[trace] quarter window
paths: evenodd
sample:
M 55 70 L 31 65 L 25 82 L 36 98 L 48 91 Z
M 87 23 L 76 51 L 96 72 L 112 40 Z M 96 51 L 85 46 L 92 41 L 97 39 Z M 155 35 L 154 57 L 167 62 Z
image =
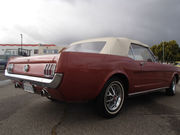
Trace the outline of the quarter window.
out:
M 133 52 L 135 59 L 136 60 L 140 61 L 144 61 L 153 62 L 154 61 L 153 57 L 150 52 L 148 48 L 146 47 L 144 47 L 140 45 L 132 44 L 131 47 L 132 45 Z

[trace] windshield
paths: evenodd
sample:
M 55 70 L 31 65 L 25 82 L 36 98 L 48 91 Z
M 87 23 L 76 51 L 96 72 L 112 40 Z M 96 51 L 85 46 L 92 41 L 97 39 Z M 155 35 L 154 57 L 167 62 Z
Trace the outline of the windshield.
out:
M 82 43 L 70 46 L 70 47 L 65 50 L 65 51 L 78 52 L 85 52 L 94 53 L 98 53 L 102 50 L 105 45 L 106 42 L 104 41 L 100 41 L 98 42 L 92 42 Z

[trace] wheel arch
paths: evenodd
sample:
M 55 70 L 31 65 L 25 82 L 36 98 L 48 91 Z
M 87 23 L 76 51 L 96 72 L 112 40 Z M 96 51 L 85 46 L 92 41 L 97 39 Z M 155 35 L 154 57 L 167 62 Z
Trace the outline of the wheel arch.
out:
M 117 74 L 113 74 L 108 80 L 111 78 L 116 77 L 117 77 L 121 80 L 125 88 L 125 92 L 126 96 L 128 95 L 129 83 L 129 81 L 126 75 L 122 73 L 115 73 Z
M 179 81 L 179 76 L 176 72 L 174 75 L 176 78 L 176 83 L 180 82 Z
M 108 80 L 114 77 L 119 77 L 117 78 L 121 79 L 122 82 L 125 88 L 125 92 L 126 96 L 128 95 L 129 85 L 129 81 L 128 77 L 125 73 L 121 72 L 115 72 L 117 73 L 113 73 L 108 76 L 107 77 L 104 81 L 97 95 L 97 98 L 99 96 L 104 86 Z

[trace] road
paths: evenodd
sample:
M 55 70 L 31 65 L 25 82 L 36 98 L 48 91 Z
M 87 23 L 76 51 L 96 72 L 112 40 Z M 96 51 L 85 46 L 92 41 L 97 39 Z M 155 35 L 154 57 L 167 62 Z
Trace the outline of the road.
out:
M 97 114 L 93 103 L 70 103 L 52 102 L 45 98 L 40 96 L 24 92 L 22 89 L 15 89 L 12 84 L 0 86 L 0 135 L 103 135 L 107 134 L 116 135 L 180 135 L 180 86 L 177 87 L 177 92 L 176 96 L 172 97 L 166 96 L 163 91 L 141 96 L 133 97 L 128 99 L 123 109 L 118 116 L 112 119 L 107 119 L 103 118 Z

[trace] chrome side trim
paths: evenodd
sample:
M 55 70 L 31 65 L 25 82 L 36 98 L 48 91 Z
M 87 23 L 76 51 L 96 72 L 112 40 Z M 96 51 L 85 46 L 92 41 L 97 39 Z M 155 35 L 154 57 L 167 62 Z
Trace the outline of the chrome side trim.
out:
M 149 90 L 137 92 L 131 93 L 127 95 L 129 96 L 134 96 L 135 95 L 148 93 L 160 90 L 165 89 L 170 87 L 163 87 L 161 88 L 151 89 Z
M 6 69 L 5 71 L 5 76 L 6 76 L 13 80 L 21 81 L 25 81 L 29 82 L 33 84 L 35 84 L 39 86 L 51 88 L 57 88 L 59 85 L 62 79 L 63 75 L 64 74 L 55 73 L 54 77 L 51 79 L 44 78 L 38 77 L 29 76 L 25 75 L 13 74 L 8 73 Z

